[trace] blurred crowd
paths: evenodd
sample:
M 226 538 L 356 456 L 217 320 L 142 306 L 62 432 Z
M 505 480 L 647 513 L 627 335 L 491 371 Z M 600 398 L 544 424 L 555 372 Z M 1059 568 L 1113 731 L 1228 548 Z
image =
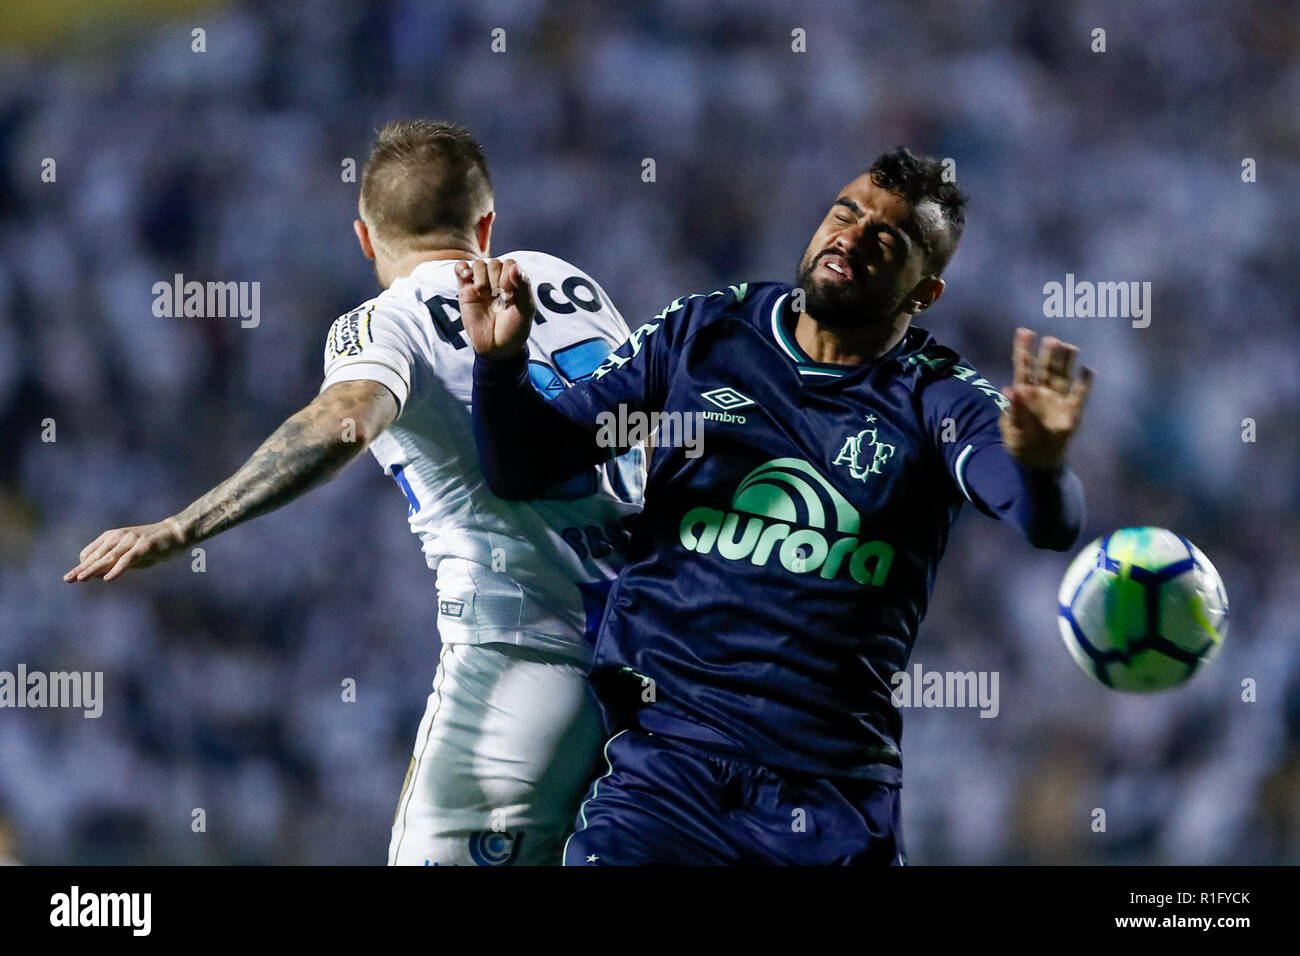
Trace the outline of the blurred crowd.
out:
M 324 336 L 332 320 L 376 291 L 351 232 L 358 186 L 345 175 L 384 120 L 425 115 L 467 123 L 484 143 L 497 188 L 496 250 L 545 249 L 596 275 L 633 325 L 678 295 L 747 280 L 792 280 L 798 258 L 837 189 L 898 143 L 951 159 L 973 203 L 942 301 L 919 321 L 1000 385 L 1009 380 L 1012 331 L 1020 324 L 1076 342 L 1099 377 L 1072 460 L 1088 491 L 1087 539 L 1123 525 L 1169 526 L 1196 542 L 1218 566 L 1232 603 L 1230 634 L 1220 658 L 1183 689 L 1155 696 L 1117 695 L 1080 673 L 1056 634 L 1056 589 L 1070 556 L 1037 551 L 970 508 L 958 522 L 913 658 L 928 670 L 998 671 L 1001 711 L 912 710 L 905 714 L 905 837 L 914 863 L 1300 863 L 1300 443 L 1294 418 L 1300 393 L 1300 108 L 1300 7 L 1283 3 L 776 2 L 330 2 L 210 4 L 189 16 L 82 20 L 40 45 L 0 39 L 0 670 L 104 670 L 106 701 L 98 720 L 74 710 L 0 710 L 0 855 L 32 863 L 379 863 L 437 657 L 433 578 L 405 524 L 406 500 L 368 456 L 306 499 L 210 541 L 199 558 L 74 587 L 59 578 L 100 530 L 170 516 L 237 467 L 268 432 L 319 389 Z M 1043 285 L 1066 278 L 1153 283 L 1152 320 L 1043 318 Z M 261 320 L 155 317 L 152 286 L 179 273 L 187 280 L 261 282 Z

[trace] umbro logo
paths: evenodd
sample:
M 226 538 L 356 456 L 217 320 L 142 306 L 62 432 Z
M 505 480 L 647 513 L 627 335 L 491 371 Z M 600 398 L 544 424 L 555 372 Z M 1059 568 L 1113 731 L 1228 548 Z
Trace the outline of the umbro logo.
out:
M 730 387 L 722 387 L 701 393 L 701 396 L 722 410 L 728 411 L 756 404 L 754 400 Z
M 755 401 L 730 387 L 722 387 L 700 393 L 702 397 L 723 411 L 706 411 L 698 413 L 703 420 L 722 423 L 743 425 L 746 421 L 746 416 L 729 414 L 733 410 L 755 405 Z

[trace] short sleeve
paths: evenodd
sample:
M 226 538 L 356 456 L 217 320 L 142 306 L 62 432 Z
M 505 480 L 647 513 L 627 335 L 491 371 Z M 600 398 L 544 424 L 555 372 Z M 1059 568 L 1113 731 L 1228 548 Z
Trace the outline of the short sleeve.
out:
M 399 416 L 419 379 L 417 371 L 421 364 L 430 362 L 428 348 L 418 324 L 403 315 L 401 310 L 373 301 L 338 318 L 329 329 L 324 351 L 324 379 L 322 390 L 340 382 L 366 380 L 380 382 L 392 392 L 399 404 Z

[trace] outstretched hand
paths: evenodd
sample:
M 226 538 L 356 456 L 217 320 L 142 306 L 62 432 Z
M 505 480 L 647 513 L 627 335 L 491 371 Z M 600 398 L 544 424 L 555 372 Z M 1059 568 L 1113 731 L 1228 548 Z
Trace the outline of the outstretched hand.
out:
M 96 578 L 111 581 L 130 568 L 145 568 L 178 555 L 186 548 L 186 542 L 179 523 L 174 519 L 168 519 L 154 524 L 109 530 L 104 532 L 81 551 L 78 565 L 65 573 L 64 580 L 71 583 Z
M 1079 351 L 1077 347 L 1050 336 L 1043 338 L 1035 357 L 1034 351 L 1035 333 L 1027 328 L 1017 328 L 1013 349 L 1014 383 L 1002 392 L 1012 403 L 1000 420 L 1003 443 L 1013 458 L 1026 467 L 1037 469 L 1055 469 L 1064 465 L 1066 448 L 1082 421 L 1082 414 L 1094 377 L 1093 369 L 1085 366 L 1075 377 L 1074 364 Z
M 458 263 L 455 268 L 458 284 L 458 295 L 462 324 L 476 354 L 491 358 L 504 358 L 525 351 L 533 317 L 536 310 L 530 282 L 520 265 L 515 260 L 480 259 Z

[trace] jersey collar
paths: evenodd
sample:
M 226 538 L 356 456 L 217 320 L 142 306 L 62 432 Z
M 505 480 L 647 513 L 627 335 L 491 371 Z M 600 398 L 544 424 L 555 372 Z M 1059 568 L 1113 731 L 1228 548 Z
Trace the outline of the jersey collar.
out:
M 783 293 L 773 304 L 770 315 L 771 334 L 778 347 L 795 365 L 801 377 L 811 383 L 835 381 L 871 367 L 883 361 L 898 359 L 915 350 L 929 338 L 928 333 L 914 327 L 909 329 L 900 342 L 886 355 L 875 361 L 856 366 L 817 362 L 809 357 L 797 342 L 792 330 L 793 310 L 788 304 L 789 293 Z
M 801 376 L 814 380 L 828 380 L 842 377 L 853 371 L 855 367 L 817 362 L 811 359 L 799 346 L 791 330 L 787 327 L 788 317 L 794 313 L 785 307 L 790 293 L 784 293 L 775 302 L 772 308 L 770 319 L 773 338 L 779 347 L 795 364 Z

